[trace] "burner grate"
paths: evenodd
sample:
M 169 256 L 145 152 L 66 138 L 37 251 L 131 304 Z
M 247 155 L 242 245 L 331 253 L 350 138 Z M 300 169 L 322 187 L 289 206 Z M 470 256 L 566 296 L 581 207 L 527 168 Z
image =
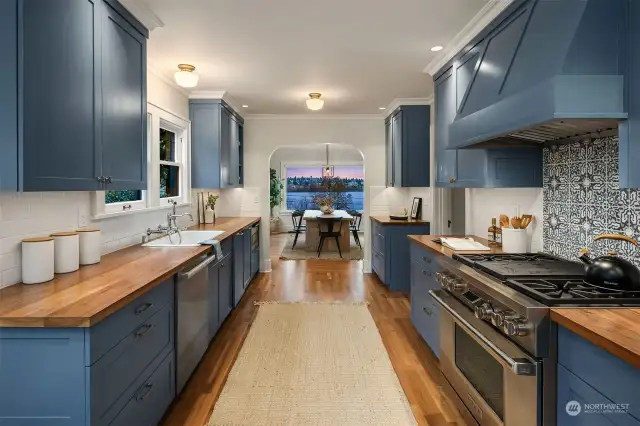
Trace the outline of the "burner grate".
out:
M 571 278 L 557 278 L 542 278 L 518 279 L 508 280 L 507 284 L 537 300 L 550 305 L 609 305 L 640 306 L 640 291 L 629 291 L 612 289 L 598 286 L 588 283 L 581 279 Z

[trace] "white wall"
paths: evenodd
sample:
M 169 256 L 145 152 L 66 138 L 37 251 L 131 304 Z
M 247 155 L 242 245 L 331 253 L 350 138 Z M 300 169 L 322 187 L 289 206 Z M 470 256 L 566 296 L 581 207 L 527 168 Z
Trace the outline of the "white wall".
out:
M 543 194 L 541 188 L 511 188 L 507 189 L 468 189 L 466 201 L 466 226 L 467 234 L 486 238 L 488 228 L 491 224 L 492 217 L 498 219 L 500 214 L 505 214 L 511 217 L 516 215 L 529 214 L 535 215 L 535 219 L 528 231 L 531 244 L 530 250 L 534 252 L 542 251 Z
M 27 193 L 1 192 L 0 197 L 0 288 L 14 284 L 21 281 L 21 264 L 20 241 L 26 237 L 45 236 L 57 231 L 74 230 L 81 226 L 98 227 L 102 230 L 103 253 L 109 253 L 139 243 L 147 227 L 154 227 L 166 221 L 167 210 L 159 210 L 97 221 L 90 220 L 91 192 L 63 192 Z M 182 92 L 169 85 L 149 72 L 148 77 L 148 101 L 155 105 L 188 120 L 188 99 Z M 189 209 L 182 208 L 181 212 Z
M 275 169 L 278 176 L 280 176 L 282 163 L 309 162 L 317 162 L 323 164 L 326 162 L 326 145 L 321 144 L 307 146 L 285 147 L 277 149 L 272 155 L 270 162 L 271 168 Z M 363 164 L 363 157 L 359 150 L 350 145 L 336 144 L 331 144 L 329 152 L 329 156 L 330 164 L 340 164 L 349 163 L 349 165 L 356 165 Z

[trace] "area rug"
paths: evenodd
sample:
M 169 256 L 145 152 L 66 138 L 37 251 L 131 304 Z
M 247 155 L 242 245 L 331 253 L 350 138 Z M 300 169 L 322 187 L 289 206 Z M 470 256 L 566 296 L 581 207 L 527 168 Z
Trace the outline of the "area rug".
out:
M 366 304 L 334 303 L 273 303 L 267 302 L 260 306 L 257 315 L 209 420 L 208 426 L 380 426 L 412 426 L 417 425 L 407 399 L 400 385 L 373 319 Z
M 285 260 L 301 260 L 318 259 L 317 253 L 314 251 L 307 251 L 305 238 L 304 234 L 300 234 L 295 249 L 292 248 L 295 235 L 293 234 L 288 237 L 285 247 L 281 253 L 280 259 Z M 341 257 L 337 251 L 323 251 L 320 256 L 320 259 L 325 260 L 360 260 L 364 259 L 364 253 L 362 249 L 356 245 L 351 237 L 351 243 L 350 252 L 343 252 Z M 364 239 L 361 233 L 360 235 L 360 240 L 364 247 Z

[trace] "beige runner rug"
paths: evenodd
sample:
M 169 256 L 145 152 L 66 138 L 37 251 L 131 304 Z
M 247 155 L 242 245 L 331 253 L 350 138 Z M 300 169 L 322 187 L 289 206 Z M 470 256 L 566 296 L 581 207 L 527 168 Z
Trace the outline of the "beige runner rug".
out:
M 262 304 L 210 418 L 209 426 L 339 426 L 406 426 L 417 425 L 410 406 L 394 371 L 373 319 L 366 304 L 318 303 L 267 303 Z

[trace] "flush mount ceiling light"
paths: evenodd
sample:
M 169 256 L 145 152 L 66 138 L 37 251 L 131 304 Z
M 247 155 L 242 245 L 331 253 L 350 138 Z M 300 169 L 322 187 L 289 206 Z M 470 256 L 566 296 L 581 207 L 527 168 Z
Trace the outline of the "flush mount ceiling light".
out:
M 187 64 L 179 64 L 178 67 L 180 71 L 176 72 L 174 76 L 176 83 L 181 86 L 187 88 L 191 88 L 196 86 L 198 82 L 199 78 L 198 74 L 194 73 L 195 66 Z
M 306 100 L 306 105 L 309 110 L 316 111 L 322 109 L 324 104 L 324 100 L 320 99 L 321 95 L 321 93 L 309 93 L 310 99 Z
M 430 50 L 434 52 L 437 52 L 443 50 L 443 46 L 437 45 L 435 46 L 433 46 Z
M 247 108 L 250 106 L 246 105 L 242 105 L 243 108 Z
M 379 107 L 379 110 L 386 110 L 386 107 Z

